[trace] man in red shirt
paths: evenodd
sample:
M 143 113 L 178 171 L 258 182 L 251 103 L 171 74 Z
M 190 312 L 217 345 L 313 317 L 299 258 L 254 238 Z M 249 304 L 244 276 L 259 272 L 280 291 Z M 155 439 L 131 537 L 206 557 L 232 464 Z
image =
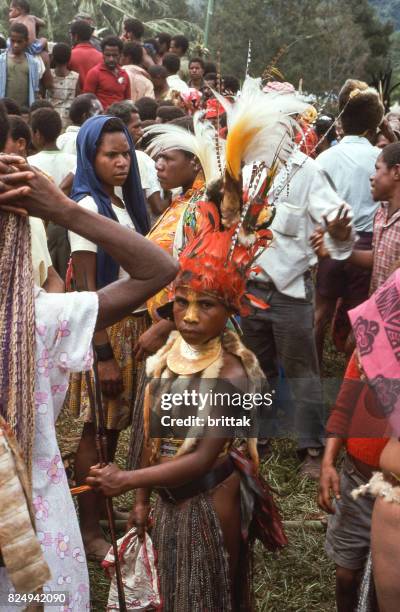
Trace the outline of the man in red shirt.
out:
M 123 44 L 119 37 L 109 36 L 102 41 L 103 61 L 89 70 L 85 80 L 83 92 L 95 94 L 102 104 L 105 110 L 113 103 L 131 99 L 131 93 L 129 77 L 126 71 L 119 66 Z
M 69 69 L 79 73 L 79 84 L 81 89 L 83 88 L 87 74 L 91 68 L 103 61 L 103 57 L 102 53 L 94 48 L 90 42 L 90 40 L 92 33 L 92 27 L 85 21 L 74 21 L 70 27 L 70 33 L 72 42 L 74 46 L 71 52 L 71 57 L 68 67 Z

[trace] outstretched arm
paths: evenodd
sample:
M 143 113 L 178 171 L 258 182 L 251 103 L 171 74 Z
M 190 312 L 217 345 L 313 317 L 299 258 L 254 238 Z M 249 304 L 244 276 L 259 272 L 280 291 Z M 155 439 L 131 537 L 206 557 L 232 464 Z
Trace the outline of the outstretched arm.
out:
M 103 329 L 122 319 L 168 283 L 172 281 L 178 270 L 178 264 L 162 249 L 137 233 L 96 213 L 89 212 L 71 200 L 43 175 L 19 159 L 12 156 L 2 156 L 0 163 L 0 204 L 6 205 L 6 209 L 17 212 L 24 209 L 31 215 L 53 222 L 81 235 L 100 246 L 119 263 L 122 268 L 129 274 L 130 278 L 117 281 L 99 291 L 99 311 L 96 329 Z M 17 166 L 23 172 L 13 172 L 13 164 Z

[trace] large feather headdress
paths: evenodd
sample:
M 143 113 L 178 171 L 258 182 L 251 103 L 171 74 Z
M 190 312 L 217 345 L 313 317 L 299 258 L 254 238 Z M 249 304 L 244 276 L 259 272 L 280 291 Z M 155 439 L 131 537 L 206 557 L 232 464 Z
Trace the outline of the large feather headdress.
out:
M 258 80 L 247 76 L 239 98 L 233 105 L 215 91 L 214 94 L 225 109 L 227 116 L 228 133 L 226 142 L 225 157 L 226 169 L 224 183 L 224 196 L 221 208 L 224 225 L 229 226 L 238 221 L 241 207 L 240 197 L 241 191 L 241 169 L 243 164 L 249 164 L 256 161 L 263 161 L 269 173 L 275 173 L 288 158 L 294 149 L 294 135 L 297 124 L 294 116 L 302 114 L 308 105 L 293 93 L 279 92 L 262 93 Z
M 191 153 L 197 157 L 202 167 L 205 176 L 206 186 L 221 178 L 221 168 L 224 169 L 224 145 L 222 141 L 217 144 L 217 137 L 215 129 L 211 123 L 207 121 L 203 122 L 200 119 L 200 114 L 196 113 L 193 117 L 194 135 L 188 130 L 179 126 L 167 123 L 150 126 L 144 129 L 144 135 L 155 135 L 147 149 L 150 154 L 156 156 L 167 150 L 179 149 Z

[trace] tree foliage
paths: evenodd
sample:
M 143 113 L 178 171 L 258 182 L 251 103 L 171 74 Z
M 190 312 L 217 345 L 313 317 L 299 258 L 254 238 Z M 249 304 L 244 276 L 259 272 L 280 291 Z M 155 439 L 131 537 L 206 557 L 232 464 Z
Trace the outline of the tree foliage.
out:
M 198 37 L 200 33 L 199 28 L 188 20 L 187 0 L 34 0 L 30 0 L 32 13 L 45 19 L 47 23 L 47 27 L 44 33 L 50 40 L 63 41 L 68 41 L 68 25 L 76 13 L 83 12 L 92 15 L 99 30 L 103 33 L 120 33 L 123 17 L 133 17 L 141 19 L 146 24 L 146 32 L 149 36 L 154 33 L 165 30 L 174 33 L 186 33 L 192 37 Z M 0 0 L 2 12 L 1 28 L 4 35 L 8 32 L 8 14 L 9 0 Z
M 390 20 L 393 24 L 396 30 L 400 30 L 400 0 L 370 0 L 371 5 L 375 8 L 379 16 L 384 20 Z
M 368 79 L 385 64 L 389 55 L 391 26 L 380 22 L 366 0 L 262 0 L 247 0 L 246 9 L 236 0 L 221 0 L 218 4 L 212 30 L 212 50 L 221 49 L 224 70 L 244 77 L 248 42 L 252 40 L 252 60 L 250 72 L 259 75 L 277 54 L 286 47 L 277 65 L 287 80 L 297 84 L 301 78 L 307 90 L 321 93 L 337 89 L 346 77 L 351 76 Z

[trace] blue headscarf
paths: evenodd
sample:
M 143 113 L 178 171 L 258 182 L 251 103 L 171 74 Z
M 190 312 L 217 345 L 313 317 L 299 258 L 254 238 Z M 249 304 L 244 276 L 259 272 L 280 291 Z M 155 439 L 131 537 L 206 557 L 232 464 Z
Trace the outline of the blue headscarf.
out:
M 89 119 L 80 128 L 77 139 L 77 168 L 70 197 L 77 202 L 89 195 L 95 200 L 99 214 L 114 220 L 118 220 L 113 210 L 110 198 L 104 190 L 98 177 L 95 172 L 94 166 L 98 142 L 105 124 L 114 117 L 100 114 Z M 131 150 L 131 160 L 130 171 L 123 187 L 123 196 L 126 209 L 137 231 L 143 235 L 147 234 L 150 228 L 146 205 L 144 199 L 133 141 L 127 129 L 123 125 L 123 130 Z M 118 279 L 119 264 L 100 247 L 98 247 L 97 256 L 97 287 L 101 288 Z

